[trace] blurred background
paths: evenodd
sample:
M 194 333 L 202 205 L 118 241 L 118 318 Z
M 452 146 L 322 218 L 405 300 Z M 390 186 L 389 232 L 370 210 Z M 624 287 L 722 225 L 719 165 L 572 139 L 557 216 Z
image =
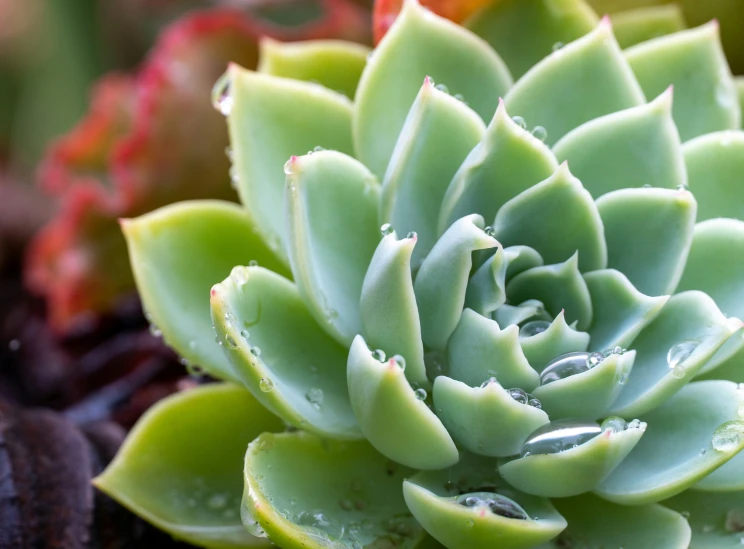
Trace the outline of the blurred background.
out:
M 0 0 L 0 548 L 186 547 L 157 532 L 90 488 L 89 480 L 110 460 L 127 430 L 148 406 L 166 395 L 209 380 L 185 370 L 141 312 L 117 219 L 138 215 L 175 201 L 198 198 L 237 200 L 228 175 L 227 136 L 224 120 L 209 104 L 211 86 L 231 61 L 254 69 L 262 35 L 285 41 L 334 37 L 372 45 L 374 17 L 376 39 L 391 24 L 402 0 L 321 0 Z M 673 3 L 690 27 L 718 17 L 725 49 L 734 73 L 744 74 L 743 0 L 589 0 L 599 14 Z M 457 20 L 490 3 L 563 0 L 423 0 L 435 12 Z

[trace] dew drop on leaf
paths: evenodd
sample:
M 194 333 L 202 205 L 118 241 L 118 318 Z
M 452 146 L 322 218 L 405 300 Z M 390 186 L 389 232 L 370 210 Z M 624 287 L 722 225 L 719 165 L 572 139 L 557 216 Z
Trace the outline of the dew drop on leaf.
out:
M 528 455 L 557 453 L 574 448 L 594 438 L 602 432 L 600 425 L 595 422 L 589 422 L 570 419 L 562 419 L 553 421 L 537 429 L 530 434 L 523 445 L 520 454 L 522 458 Z
M 322 389 L 315 387 L 308 390 L 305 395 L 306 399 L 317 409 L 321 407 L 324 398 L 324 394 Z
M 519 333 L 519 337 L 526 338 L 534 336 L 544 332 L 551 326 L 551 322 L 544 320 L 534 320 L 526 323 L 520 328 Z
M 424 388 L 419 388 L 414 391 L 414 394 L 417 400 L 421 400 L 421 401 L 425 400 L 427 396 L 427 392 Z
M 540 382 L 542 386 L 577 374 L 584 373 L 598 364 L 606 357 L 601 353 L 575 352 L 571 352 L 559 356 L 550 361 L 540 375 Z
M 667 353 L 667 362 L 670 369 L 675 369 L 691 356 L 700 343 L 697 341 L 688 340 L 678 343 L 672 346 Z
M 545 141 L 546 137 L 547 139 L 548 134 L 547 130 L 542 126 L 536 126 L 531 132 L 533 136 L 541 141 Z
M 736 420 L 721 424 L 715 431 L 712 438 L 712 445 L 715 450 L 722 452 L 730 452 L 737 449 L 744 439 L 744 421 Z
M 520 116 L 516 116 L 512 117 L 512 119 L 520 128 L 525 129 L 528 127 L 524 118 Z
M 603 431 L 610 430 L 615 433 L 624 431 L 628 428 L 628 424 L 623 418 L 616 416 L 612 416 L 607 418 L 602 422 L 601 427 Z
M 250 352 L 253 356 L 258 357 L 261 355 L 261 349 L 257 346 L 255 346 L 250 348 Z
M 260 381 L 259 386 L 261 391 L 264 392 L 270 392 L 274 389 L 274 384 L 272 380 L 271 379 L 267 377 L 263 377 Z
M 394 230 L 393 226 L 389 223 L 384 223 L 380 228 L 380 230 L 383 236 L 386 236 L 391 234 L 395 231 Z
M 405 371 L 406 367 L 406 362 L 403 356 L 397 354 L 392 357 L 392 359 L 397 365 L 401 370 Z
M 372 351 L 372 357 L 376 360 L 382 363 L 386 362 L 386 356 L 385 352 L 380 349 L 379 349 Z

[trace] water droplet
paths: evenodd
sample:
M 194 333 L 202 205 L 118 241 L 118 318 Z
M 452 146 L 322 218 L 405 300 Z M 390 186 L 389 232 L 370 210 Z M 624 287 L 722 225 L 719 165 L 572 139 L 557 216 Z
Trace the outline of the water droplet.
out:
M 419 388 L 414 391 L 414 394 L 417 400 L 421 400 L 421 401 L 425 400 L 427 396 L 427 392 L 424 388 Z
M 493 238 L 494 237 L 496 233 L 495 229 L 491 226 L 486 226 L 484 229 L 484 233 L 488 236 Z
M 253 356 L 258 357 L 260 357 L 261 353 L 261 351 L 260 347 L 256 346 L 254 346 L 250 348 L 250 352 Z
M 232 269 L 230 276 L 231 279 L 234 284 L 239 287 L 243 285 L 247 282 L 249 277 L 247 271 L 244 267 L 237 266 Z
M 155 324 L 151 323 L 149 326 L 149 330 L 150 334 L 156 337 L 162 337 L 162 332 Z M 12 345 L 13 341 L 18 341 L 14 339 L 11 343 Z M 12 349 L 10 350 L 18 350 L 16 349 L 10 348 Z M 20 343 L 18 346 L 20 347 Z
M 643 185 L 642 188 L 646 189 L 651 188 L 652 188 L 652 185 L 647 183 Z
M 669 350 L 667 354 L 667 362 L 670 369 L 674 369 L 688 359 L 699 345 L 699 341 L 687 340 L 673 345 Z
M 327 150 L 323 147 L 319 145 L 314 147 L 313 152 L 319 152 Z
M 417 233 L 414 231 L 412 231 L 408 233 L 407 236 L 408 239 L 416 239 L 417 237 Z
M 671 372 L 672 376 L 678 379 L 681 379 L 685 377 L 686 371 L 685 367 L 680 365 L 675 367 L 671 370 Z
M 386 236 L 391 234 L 395 231 L 394 230 L 393 226 L 389 223 L 384 223 L 380 228 L 380 230 L 383 236 Z
M 371 352 L 373 358 L 378 361 L 382 363 L 386 363 L 386 355 L 384 351 L 380 349 L 375 350 Z
M 526 130 L 527 126 L 526 122 L 524 118 L 520 116 L 515 116 L 511 118 L 514 122 L 516 124 L 521 128 Z
M 259 386 L 261 391 L 264 392 L 270 392 L 274 389 L 274 384 L 272 380 L 271 379 L 267 377 L 263 377 L 260 381 Z
M 212 103 L 214 108 L 224 116 L 228 116 L 231 112 L 234 104 L 234 100 L 231 94 L 231 83 L 229 74 L 225 73 L 215 84 L 212 91 Z
M 722 452 L 730 452 L 735 451 L 744 439 L 744 421 L 739 420 L 735 420 L 721 424 L 715 431 L 712 438 L 712 445 L 715 450 Z
M 208 499 L 207 504 L 209 508 L 216 509 L 222 509 L 227 506 L 228 502 L 228 496 L 224 494 L 214 494 Z
M 230 178 L 231 186 L 234 190 L 238 190 L 239 178 L 239 177 L 236 166 L 232 166 L 229 170 L 229 174 Z
M 603 431 L 610 430 L 616 433 L 624 431 L 628 428 L 628 424 L 623 418 L 616 416 L 612 416 L 607 418 L 602 422 L 601 427 Z
M 731 509 L 727 512 L 724 526 L 727 532 L 744 532 L 744 509 L 736 508 Z
M 248 262 L 248 266 L 251 267 L 255 267 L 259 266 L 259 264 L 257 260 L 251 260 Z
M 646 430 L 647 424 L 644 422 L 642 422 L 638 419 L 632 419 L 628 424 L 627 428 L 630 429 L 640 429 L 644 431 Z
M 625 385 L 629 376 L 630 375 L 626 372 L 622 372 L 624 373 L 621 373 L 618 379 L 618 384 L 623 385 Z
M 513 399 L 521 404 L 528 404 L 529 398 L 528 394 L 523 390 L 519 388 L 514 388 L 506 390 Z
M 326 529 L 332 526 L 330 522 L 322 511 L 315 510 L 317 511 L 301 511 L 295 518 L 295 522 L 300 525 L 314 527 L 322 529 Z
M 585 372 L 592 368 L 597 360 L 605 358 L 601 353 L 575 352 L 571 352 L 557 357 L 550 361 L 540 375 L 540 381 L 542 386 L 575 375 Z
M 461 505 L 470 508 L 486 507 L 493 513 L 502 517 L 520 520 L 526 520 L 530 517 L 521 506 L 511 499 L 500 494 L 488 492 L 475 492 L 462 495 L 456 498 L 456 502 Z
M 555 52 L 563 48 L 566 45 L 562 42 L 558 41 L 553 44 L 551 49 L 552 49 L 553 52 Z
M 458 93 L 459 94 L 454 94 L 454 96 L 453 97 L 459 101 L 460 101 L 466 104 L 467 106 L 467 103 L 463 95 Z
M 249 331 L 244 329 L 245 330 L 241 330 L 240 334 L 243 339 L 247 341 L 249 340 L 250 336 L 250 335 Z
M 319 388 L 315 387 L 310 389 L 306 392 L 305 397 L 316 409 L 320 409 L 323 402 L 324 396 L 323 390 Z
M 605 350 L 601 353 L 604 357 L 608 357 L 614 354 L 615 355 L 620 355 L 624 354 L 627 350 L 619 346 L 615 346 L 613 347 Z
M 403 356 L 397 354 L 392 357 L 392 358 L 401 370 L 405 371 L 406 366 L 406 362 Z
M 557 453 L 574 448 L 594 438 L 602 432 L 600 425 L 595 422 L 588 422 L 569 419 L 562 419 L 553 421 L 537 429 L 530 434 L 521 449 L 520 457 L 525 457 L 527 453 L 531 455 L 538 454 L 548 454 Z
M 536 126 L 531 132 L 533 136 L 541 141 L 545 141 L 548 135 L 547 131 L 544 127 L 540 126 Z
M 483 382 L 480 386 L 480 388 L 485 388 L 492 384 L 496 384 L 498 382 L 497 381 L 496 377 L 490 377 L 490 378 Z
M 528 405 L 535 408 L 540 409 L 542 409 L 542 405 L 541 401 L 536 398 L 533 397 L 528 400 Z
M 234 153 L 232 147 L 228 146 L 223 150 L 225 154 L 231 163 L 234 159 Z
M 551 322 L 544 320 L 534 320 L 526 323 L 520 328 L 519 333 L 519 337 L 526 338 L 534 336 L 544 332 L 551 326 Z
M 690 512 L 688 511 L 680 511 L 679 514 L 686 520 L 688 520 L 690 517 Z
M 224 314 L 224 318 L 226 322 L 231 323 L 233 320 L 234 322 L 234 315 L 230 312 L 225 312 Z
M 227 334 L 224 339 L 225 339 L 225 343 L 226 347 L 233 350 L 238 348 L 236 347 L 238 347 L 237 343 L 231 335 Z
M 445 84 L 437 84 L 434 88 L 445 93 L 449 93 L 449 89 L 448 88 Z
M 11 352 L 15 352 L 19 350 L 21 346 L 21 342 L 17 339 L 11 339 L 8 344 L 8 347 Z

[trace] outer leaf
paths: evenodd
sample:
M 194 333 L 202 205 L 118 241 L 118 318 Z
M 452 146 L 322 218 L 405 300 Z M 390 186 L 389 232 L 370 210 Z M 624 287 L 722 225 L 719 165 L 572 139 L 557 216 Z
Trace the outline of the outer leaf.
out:
M 447 348 L 447 355 L 449 366 L 449 376 L 470 386 L 477 386 L 492 377 L 496 377 L 500 384 L 507 388 L 518 387 L 530 391 L 539 384 L 539 376 L 530 366 L 520 348 L 518 337 L 519 328 L 512 324 L 502 331 L 496 322 L 480 315 L 470 309 L 465 309 L 456 328 L 449 341 Z
M 551 144 L 556 142 L 568 132 L 583 123 L 609 113 L 639 105 L 646 101 L 643 93 L 614 38 L 609 20 L 605 17 L 595 30 L 553 53 L 530 69 L 510 90 L 506 97 L 506 106 L 511 114 L 523 116 L 530 124 L 541 125 L 547 129 L 547 142 Z M 576 94 L 575 89 L 581 89 L 584 93 Z
M 424 360 L 424 352 L 421 336 L 420 323 L 411 273 L 411 256 L 417 241 L 416 237 L 397 240 L 395 233 L 382 237 L 365 276 L 360 301 L 360 311 L 364 338 L 374 348 L 380 348 L 391 354 L 398 354 L 404 357 L 406 365 L 405 372 L 406 378 L 413 383 L 428 385 Z
M 742 113 L 742 123 L 741 127 L 744 128 L 744 77 L 736 77 L 735 80 L 737 87 L 739 99 L 740 108 Z
M 254 72 L 231 65 L 223 80 L 216 85 L 215 93 L 220 94 L 226 85 L 232 102 L 227 119 L 234 159 L 234 167 L 240 199 L 255 220 L 259 231 L 275 252 L 285 258 L 286 227 L 284 221 L 284 174 L 280 169 L 290 156 L 303 154 L 317 146 L 352 153 L 351 124 L 352 103 L 344 96 L 318 85 Z
M 549 148 L 509 117 L 503 102 L 499 100 L 499 106 L 481 142 L 470 153 L 454 176 L 444 197 L 439 218 L 439 228 L 440 234 L 460 217 L 473 213 L 478 213 L 488 220 L 493 219 L 504 204 L 539 182 L 546 179 L 556 171 L 558 165 Z
M 611 354 L 600 363 L 588 371 L 578 374 L 538 387 L 531 393 L 541 401 L 543 409 L 550 415 L 551 420 L 577 417 L 594 420 L 608 416 L 607 411 L 623 389 L 624 384 L 632 369 L 636 353 L 632 351 L 624 354 Z
M 383 547 L 388 546 L 412 549 L 423 539 L 423 532 L 407 511 L 400 490 L 400 484 L 411 471 L 384 458 L 365 442 L 350 443 L 324 440 L 304 432 L 263 435 L 249 445 L 245 458 L 244 522 L 251 528 L 260 527 L 278 546 L 288 549 L 352 549 L 356 547 Z
M 357 160 L 334 151 L 322 151 L 301 157 L 292 157 L 286 166 L 287 176 L 286 209 L 288 249 L 293 273 L 300 293 L 318 322 L 337 340 L 347 346 L 361 330 L 359 303 L 364 277 L 380 238 L 377 216 L 379 186 L 374 176 Z
M 725 316 L 744 317 L 744 264 L 741 260 L 744 255 L 744 222 L 730 219 L 712 219 L 696 225 L 689 256 L 677 291 L 694 289 L 703 291 L 713 298 Z
M 394 24 L 377 47 L 362 76 L 355 100 L 356 106 L 354 117 L 354 140 L 358 158 L 376 174 L 382 176 L 385 172 L 396 141 L 423 79 L 428 75 L 449 87 L 451 92 L 463 95 L 473 110 L 485 120 L 491 119 L 496 107 L 496 99 L 504 94 L 512 82 L 509 72 L 501 59 L 485 42 L 461 27 L 435 15 L 421 6 L 414 0 L 408 0 Z
M 733 323 L 727 320 L 710 297 L 701 292 L 689 291 L 672 296 L 657 316 L 631 344 L 637 352 L 635 364 L 624 390 L 612 407 L 612 414 L 630 417 L 643 414 L 657 407 L 687 384 L 736 329 Z M 691 352 L 686 358 L 670 365 L 669 356 L 677 345 L 693 345 Z
M 623 273 L 613 269 L 607 269 L 585 274 L 584 279 L 590 294 L 594 316 L 594 320 L 589 331 L 591 335 L 591 350 L 600 351 L 617 346 L 627 347 L 636 337 L 658 314 L 668 300 L 669 296 L 650 297 L 643 294 L 634 287 Z
M 235 385 L 215 384 L 195 388 L 166 398 L 148 410 L 136 424 L 112 463 L 94 482 L 97 487 L 135 513 L 178 539 L 206 547 L 224 549 L 271 545 L 268 540 L 255 537 L 246 531 L 240 521 L 240 502 L 241 498 L 240 465 L 248 442 L 264 431 L 281 431 L 284 427 L 280 419 L 268 412 L 245 390 Z
M 683 148 L 691 189 L 699 203 L 698 221 L 719 217 L 729 217 L 744 220 L 744 131 L 723 131 L 702 136 L 687 142 Z
M 626 188 L 647 186 L 671 188 L 686 184 L 687 178 L 678 132 L 671 115 L 672 103 L 671 88 L 650 103 L 601 117 L 583 124 L 566 135 L 553 148 L 559 161 L 568 161 L 575 176 L 580 179 L 584 187 L 596 198 L 608 192 Z
M 536 372 L 541 373 L 550 360 L 565 353 L 577 351 L 584 351 L 588 348 L 590 341 L 589 333 L 576 331 L 568 325 L 565 319 L 565 311 L 561 310 L 550 325 L 545 331 L 533 336 L 520 338 L 520 344 L 525 355 L 531 366 Z
M 301 298 L 294 284 L 270 271 L 259 267 L 237 267 L 228 279 L 212 288 L 211 296 L 212 316 L 216 332 L 235 374 L 263 405 L 293 426 L 333 438 L 360 439 L 360 431 L 353 416 L 345 379 L 346 350 L 329 337 L 313 318 Z M 291 344 L 286 343 L 291 336 Z
M 548 415 L 542 410 L 532 406 L 518 402 L 497 382 L 486 382 L 485 386 L 473 387 L 445 376 L 440 376 L 435 379 L 433 390 L 434 404 L 437 413 L 450 434 L 459 444 L 470 452 L 493 457 L 507 456 L 517 454 L 529 434 L 549 421 Z
M 689 544 L 689 549 L 734 549 L 741 546 L 741 537 L 739 517 L 744 506 L 744 492 L 726 493 L 704 493 L 693 490 L 689 490 L 663 502 L 665 506 L 685 514 L 692 529 L 692 538 Z
M 644 189 L 625 189 L 612 192 L 600 198 L 597 204 L 605 231 L 608 254 L 608 267 L 622 272 L 639 291 L 650 296 L 669 295 L 676 286 L 682 274 L 693 233 L 697 208 L 696 202 L 692 194 L 684 190 L 675 191 L 667 189 L 648 188 Z
M 214 341 L 210 318 L 208 297 L 210 287 L 226 277 L 234 265 L 254 261 L 283 274 L 287 274 L 287 270 L 256 234 L 253 225 L 242 209 L 231 203 L 215 201 L 193 201 L 172 205 L 135 219 L 122 221 L 122 228 L 128 243 L 130 260 L 142 302 L 152 321 L 162 333 L 165 340 L 191 363 L 197 365 L 215 377 L 223 379 L 236 379 L 220 348 Z
M 552 51 L 590 32 L 597 25 L 597 17 L 593 10 L 582 0 L 560 0 L 553 2 L 545 2 L 541 0 L 514 0 L 492 3 L 465 22 L 466 26 L 485 39 L 498 52 L 502 55 L 513 75 L 518 78 Z
M 553 537 L 566 527 L 566 523 L 548 500 L 517 493 L 509 488 L 493 488 L 520 503 L 531 518 L 524 520 L 509 519 L 477 508 L 473 509 L 459 504 L 440 487 L 446 483 L 441 482 L 443 475 L 432 476 L 425 473 L 416 475 L 413 479 L 404 481 L 403 490 L 406 503 L 417 520 L 431 535 L 450 549 L 484 549 L 493 547 L 494 539 L 498 539 L 499 547 L 505 549 L 526 549 Z
M 382 363 L 375 359 L 361 336 L 357 336 L 352 344 L 348 360 L 348 385 L 353 409 L 364 435 L 379 452 L 399 463 L 420 469 L 441 469 L 452 465 L 459 460 L 458 450 L 442 423 L 423 401 L 416 396 L 412 387 L 408 383 L 402 370 L 394 359 Z
M 264 37 L 260 44 L 258 72 L 299 80 L 319 83 L 328 88 L 353 98 L 370 49 L 365 46 L 351 42 L 336 40 L 310 40 L 293 43 L 284 43 Z
M 617 432 L 606 430 L 594 438 L 574 448 L 557 453 L 528 455 L 508 462 L 499 467 L 500 474 L 512 485 L 525 492 L 546 497 L 565 497 L 577 495 L 590 490 L 596 486 L 612 472 L 636 445 L 643 435 L 643 428 L 635 428 Z
M 651 40 L 628 49 L 625 53 L 626 57 L 646 95 L 652 97 L 662 93 L 670 84 L 675 86 L 674 118 L 683 141 L 718 130 L 739 128 L 741 112 L 733 79 L 720 43 L 718 23 L 712 22 L 700 27 Z
M 438 241 L 422 265 L 414 283 L 414 288 L 420 316 L 423 341 L 428 347 L 442 351 L 447 344 L 447 340 L 457 325 L 464 305 L 468 278 L 472 265 L 472 251 L 494 248 L 498 245 L 497 241 L 483 231 L 484 222 L 481 216 L 475 214 L 463 218 L 454 223 Z
M 635 9 L 623 11 L 613 14 L 611 18 L 615 35 L 621 48 L 625 49 L 644 41 L 681 31 L 687 27 L 681 8 L 678 4 L 667 4 L 665 5 L 652 5 Z
M 567 518 L 569 526 L 554 542 L 538 549 L 569 547 L 599 548 L 616 546 L 637 549 L 688 549 L 691 535 L 690 526 L 683 516 L 660 505 L 630 506 L 619 506 L 598 498 L 590 494 L 585 494 L 573 498 L 557 499 L 554 503 L 563 516 Z M 690 544 L 690 549 L 698 548 Z
M 564 310 L 567 322 L 578 321 L 579 329 L 586 329 L 592 322 L 592 307 L 590 295 L 586 283 L 579 272 L 578 261 L 578 254 L 574 254 L 565 263 L 536 267 L 528 270 L 514 277 L 507 285 L 507 295 L 510 301 L 518 303 L 532 297 L 541 300 L 550 314 L 555 316 Z
M 724 449 L 712 449 L 711 442 L 714 432 L 723 423 L 738 419 L 739 398 L 736 384 L 724 381 L 706 381 L 689 384 L 660 407 L 645 416 L 648 426 L 646 434 L 636 448 L 595 492 L 603 498 L 625 505 L 635 505 L 656 502 L 678 494 L 728 461 L 744 447 L 744 438 Z M 636 364 L 634 371 L 638 370 L 640 365 Z
M 401 235 L 415 231 L 419 238 L 414 254 L 413 265 L 417 268 L 433 246 L 438 235 L 437 225 L 442 199 L 453 176 L 467 155 L 477 144 L 483 135 L 485 128 L 482 120 L 462 102 L 435 88 L 431 79 L 427 77 L 409 113 L 394 150 L 384 179 L 380 209 L 380 223 L 391 223 Z

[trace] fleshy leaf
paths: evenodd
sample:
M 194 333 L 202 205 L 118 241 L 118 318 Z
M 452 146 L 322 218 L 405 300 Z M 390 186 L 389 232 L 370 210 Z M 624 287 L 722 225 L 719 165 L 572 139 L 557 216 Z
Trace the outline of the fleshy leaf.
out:
M 357 336 L 352 344 L 348 359 L 348 385 L 353 409 L 363 433 L 367 439 L 379 452 L 399 463 L 419 469 L 441 469 L 452 465 L 459 460 L 458 451 L 449 434 L 439 419 L 429 408 L 423 400 L 427 397 L 425 388 L 418 388 L 415 392 L 406 379 L 403 370 L 394 358 L 374 357 L 361 336 Z
M 521 337 L 520 342 L 523 352 L 529 363 L 536 372 L 541 373 L 545 367 L 553 358 L 569 352 L 584 351 L 589 347 L 590 337 L 588 333 L 575 330 L 568 325 L 565 319 L 565 311 L 562 310 L 555 318 L 551 324 L 545 331 L 529 337 Z
M 412 106 L 399 137 L 384 178 L 380 211 L 380 223 L 390 223 L 402 235 L 413 231 L 418 234 L 418 242 L 413 257 L 413 264 L 416 268 L 433 247 L 438 235 L 437 225 L 442 199 L 453 176 L 470 151 L 479 143 L 485 130 L 484 122 L 462 102 L 435 88 L 431 79 L 427 78 Z
M 738 128 L 741 120 L 741 114 L 734 82 L 720 43 L 718 23 L 712 22 L 703 26 L 654 39 L 627 49 L 625 55 L 646 96 L 653 97 L 663 92 L 669 85 L 674 85 L 675 100 L 672 112 L 683 142 L 703 134 L 721 130 Z
M 472 264 L 472 251 L 495 248 L 499 243 L 483 231 L 484 225 L 483 218 L 476 214 L 462 218 L 453 224 L 437 242 L 431 252 L 424 261 L 415 280 L 414 287 L 421 323 L 421 328 L 424 344 L 433 349 L 444 350 L 449 337 L 455 329 L 459 320 L 465 300 L 468 279 Z
M 537 387 L 531 393 L 542 403 L 542 407 L 550 416 L 551 420 L 577 417 L 595 420 L 607 416 L 607 411 L 620 393 L 632 369 L 635 358 L 635 352 L 631 351 L 623 354 L 612 354 L 608 356 L 597 365 L 587 371 Z
M 623 462 L 597 489 L 596 493 L 606 499 L 624 505 L 638 505 L 660 501 L 680 493 L 728 461 L 744 447 L 744 438 L 741 434 L 744 424 L 738 421 L 739 398 L 736 384 L 726 381 L 704 381 L 689 384 L 654 411 L 643 417 L 649 426 L 643 439 Z M 714 443 L 721 440 L 719 428 L 730 435 L 739 432 L 738 436 L 724 436 L 728 444 Z M 634 372 L 640 368 L 637 362 Z
M 256 234 L 253 225 L 241 208 L 228 202 L 210 201 L 193 201 L 175 204 L 134 219 L 122 221 L 122 228 L 128 243 L 130 260 L 144 308 L 155 326 L 161 331 L 166 342 L 188 361 L 216 377 L 223 379 L 237 379 L 214 338 L 209 311 L 209 288 L 227 276 L 234 265 L 256 261 L 270 269 L 288 276 L 287 270 Z
M 346 97 L 319 85 L 246 70 L 232 63 L 228 71 L 216 85 L 214 92 L 217 102 L 225 94 L 230 106 L 227 119 L 234 159 L 234 176 L 241 201 L 254 219 L 261 234 L 276 253 L 286 258 L 287 230 L 284 213 L 284 191 L 285 175 L 281 168 L 290 156 L 304 154 L 318 146 L 350 154 L 352 150 L 351 125 L 352 105 Z
M 643 294 L 634 287 L 622 272 L 612 269 L 607 269 L 585 274 L 584 278 L 591 297 L 594 319 L 590 330 L 592 351 L 600 351 L 617 346 L 628 347 L 644 327 L 654 319 L 668 300 L 669 296 L 650 297 Z
M 583 330 L 590 326 L 592 321 L 592 309 L 591 298 L 586 284 L 579 270 L 578 264 L 580 260 L 577 254 L 573 254 L 565 263 L 535 267 L 521 273 L 513 278 L 507 285 L 507 296 L 510 301 L 518 303 L 530 298 L 537 299 L 543 302 L 547 311 L 553 316 L 557 316 L 561 311 L 565 311 L 566 321 L 571 322 L 578 321 L 578 328 Z
M 690 541 L 690 526 L 683 516 L 660 505 L 630 506 L 621 506 L 603 500 L 591 494 L 584 494 L 573 498 L 557 499 L 553 502 L 559 511 L 567 520 L 570 525 L 554 542 L 535 549 L 559 549 L 563 547 L 583 547 L 587 548 L 620 547 L 636 549 L 687 549 Z M 702 549 L 702 546 L 690 545 L 688 549 Z
M 245 389 L 229 384 L 212 384 L 191 389 L 162 400 L 145 413 L 130 433 L 113 462 L 94 482 L 98 488 L 144 519 L 178 539 L 202 546 L 218 549 L 270 546 L 270 541 L 248 534 L 240 520 L 241 483 L 240 472 L 246 445 L 260 433 L 281 431 L 285 428 L 281 420 L 267 411 Z
M 618 12 L 611 16 L 614 33 L 621 48 L 625 49 L 647 40 L 681 31 L 687 27 L 681 8 L 678 4 L 667 4 L 665 5 L 651 5 Z
M 293 426 L 334 438 L 352 439 L 361 437 L 349 400 L 345 374 L 346 350 L 329 337 L 312 317 L 294 284 L 274 273 L 261 267 L 236 267 L 228 278 L 213 287 L 211 293 L 212 316 L 218 340 L 231 364 L 235 375 L 263 405 Z M 292 343 L 287 345 L 287 337 L 291 337 Z
M 508 264 L 503 248 L 499 246 L 494 254 L 477 269 L 468 282 L 465 301 L 465 306 L 488 318 L 491 313 L 506 302 L 506 275 Z
M 712 219 L 696 225 L 688 259 L 677 291 L 696 289 L 703 291 L 713 298 L 724 315 L 744 318 L 744 243 L 744 221 L 729 219 Z
M 741 517 L 744 510 L 744 492 L 724 493 L 705 493 L 694 490 L 688 490 L 678 495 L 664 501 L 663 505 L 684 514 L 692 529 L 692 538 L 689 544 L 689 549 L 734 549 L 742 545 L 742 528 Z
M 702 136 L 690 141 L 684 145 L 683 149 L 689 180 L 690 190 L 694 193 L 699 205 L 697 219 L 699 221 L 717 217 L 730 217 L 744 221 L 744 131 L 723 131 Z
M 499 470 L 505 480 L 518 489 L 531 494 L 547 497 L 569 497 L 592 490 L 615 469 L 636 445 L 644 433 L 643 428 L 630 428 L 623 431 L 615 432 L 610 429 L 605 430 L 591 440 L 567 450 L 556 453 L 527 455 L 500 465 Z
M 546 311 L 542 302 L 534 299 L 529 299 L 515 306 L 507 304 L 503 305 L 493 312 L 492 317 L 500 326 L 520 325 L 528 320 L 544 320 L 549 321 L 552 316 Z
M 480 143 L 473 149 L 455 174 L 444 197 L 439 218 L 439 232 L 441 233 L 455 221 L 465 215 L 478 212 L 487 220 L 492 220 L 503 205 L 527 189 L 551 176 L 558 167 L 555 157 L 543 143 L 509 117 L 501 100 L 497 110 Z
M 654 187 L 675 188 L 688 182 L 678 132 L 671 115 L 672 103 L 671 88 L 652 102 L 592 120 L 569 132 L 554 147 L 554 152 L 559 161 L 568 161 L 572 171 L 593 197 L 597 198 L 611 191 L 632 187 L 650 186 Z
M 361 330 L 359 303 L 364 277 L 380 238 L 379 227 L 377 223 L 377 206 L 379 198 L 379 185 L 375 177 L 357 160 L 334 151 L 320 151 L 301 157 L 292 157 L 285 167 L 287 174 L 285 195 L 288 251 L 293 274 L 299 291 L 318 323 L 342 344 L 347 345 Z
M 391 462 L 377 452 L 366 442 L 342 442 L 322 439 L 304 432 L 263 435 L 251 443 L 245 456 L 243 515 L 247 528 L 265 532 L 275 545 L 288 549 L 352 549 L 356 547 L 394 547 L 402 549 L 413 549 L 423 538 L 423 531 L 407 510 L 400 488 L 403 479 L 411 474 L 411 470 Z M 358 527 L 363 522 L 367 527 Z
M 540 254 L 533 249 L 527 246 L 516 245 L 504 249 L 507 264 L 506 279 L 508 280 L 524 271 L 544 264 L 544 261 Z
M 367 343 L 374 348 L 384 349 L 387 353 L 401 355 L 405 361 L 405 375 L 410 382 L 422 385 L 428 385 L 424 360 L 424 353 L 418 312 L 411 273 L 411 257 L 417 241 L 415 237 L 398 240 L 394 232 L 382 238 L 369 265 L 362 288 L 360 306 L 362 333 Z
M 518 492 L 505 484 L 497 475 L 494 460 L 465 453 L 460 463 L 450 469 L 434 472 L 421 472 L 404 482 L 403 490 L 406 503 L 417 520 L 431 535 L 450 549 L 484 549 L 493 547 L 494 539 L 498 539 L 499 549 L 526 549 L 553 537 L 566 527 L 566 522 L 556 511 L 550 501 Z M 458 503 L 458 495 L 476 492 L 485 497 L 499 498 L 503 496 L 520 506 L 527 516 L 524 520 L 504 517 L 479 506 L 469 508 Z
M 596 14 L 583 0 L 560 0 L 553 2 L 546 2 L 542 0 L 521 0 L 517 1 L 495 1 L 465 22 L 465 26 L 486 40 L 504 59 L 515 78 L 520 77 L 539 61 L 556 49 L 583 36 L 594 29 L 598 21 Z
M 596 202 L 604 227 L 607 245 L 608 267 L 622 272 L 639 291 L 650 296 L 669 295 L 676 286 L 681 276 L 692 239 L 697 207 L 693 195 L 685 190 L 643 188 L 639 189 L 623 189 L 606 194 Z
M 356 43 L 337 40 L 311 40 L 292 43 L 284 43 L 264 37 L 260 44 L 258 72 L 304 81 L 316 82 L 328 88 L 353 98 L 362 72 L 366 63 L 366 58 L 370 51 L 367 47 Z
M 542 410 L 527 404 L 518 402 L 495 380 L 487 381 L 479 387 L 473 387 L 445 376 L 440 376 L 435 379 L 433 390 L 434 405 L 438 416 L 453 438 L 457 442 L 468 451 L 486 456 L 501 457 L 518 453 L 527 436 L 536 429 L 549 422 L 548 415 Z
M 376 174 L 381 177 L 385 172 L 399 134 L 424 77 L 428 75 L 438 82 L 447 85 L 452 93 L 462 95 L 474 111 L 488 121 L 496 110 L 496 99 L 504 94 L 513 81 L 507 68 L 495 52 L 482 40 L 465 29 L 432 13 L 419 5 L 416 0 L 407 0 L 398 18 L 375 50 L 363 73 L 355 99 L 354 128 L 354 140 L 358 158 Z
M 637 353 L 635 364 L 624 390 L 612 407 L 612 413 L 623 417 L 641 415 L 655 408 L 687 384 L 724 343 L 736 328 L 718 309 L 712 299 L 702 292 L 688 291 L 672 296 L 651 323 L 641 331 L 637 338 L 632 341 L 632 347 Z
M 500 384 L 508 388 L 517 387 L 530 391 L 539 384 L 539 376 L 530 366 L 520 348 L 518 335 L 519 329 L 515 324 L 501 330 L 495 321 L 484 317 L 469 309 L 465 309 L 456 328 L 449 341 L 447 348 L 447 355 L 449 366 L 449 376 L 472 387 L 477 386 L 492 377 L 496 377 Z
M 645 97 L 613 35 L 609 19 L 604 18 L 592 32 L 554 52 L 531 68 L 509 91 L 505 99 L 510 114 L 524 117 L 528 124 L 543 126 L 547 131 L 546 143 L 551 144 L 555 143 L 572 129 L 592 119 L 617 111 L 644 104 Z M 576 89 L 581 89 L 584 93 L 576 94 Z
M 579 268 L 582 272 L 605 268 L 607 261 L 607 252 L 602 221 L 590 193 L 583 188 L 580 181 L 572 175 L 564 162 L 552 176 L 526 190 L 506 203 L 497 213 L 493 225 L 494 235 L 504 247 L 518 244 L 532 247 L 543 257 L 546 263 L 556 263 L 568 260 L 578 251 Z
M 739 76 L 735 78 L 735 80 L 738 92 L 740 108 L 742 113 L 742 122 L 741 126 L 744 130 L 744 77 Z

